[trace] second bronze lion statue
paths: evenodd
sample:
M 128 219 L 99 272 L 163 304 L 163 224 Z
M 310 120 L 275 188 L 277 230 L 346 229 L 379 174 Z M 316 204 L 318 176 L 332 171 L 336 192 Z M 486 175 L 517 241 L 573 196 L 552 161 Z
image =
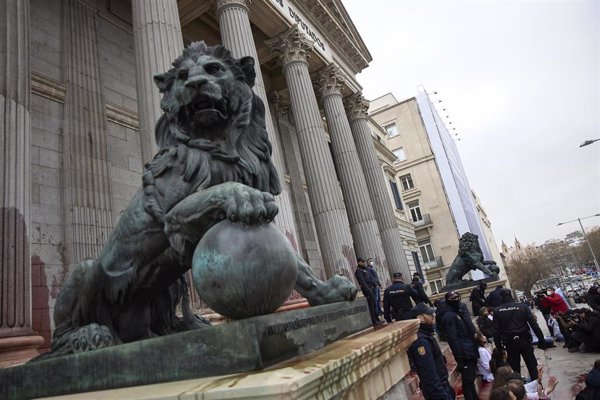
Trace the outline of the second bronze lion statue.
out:
M 168 72 L 155 76 L 155 81 L 163 96 L 161 104 L 164 114 L 156 125 L 156 140 L 160 150 L 153 160 L 145 166 L 142 185 L 123 213 L 99 256 L 95 259 L 84 261 L 77 266 L 57 298 L 54 317 L 56 327 L 50 352 L 44 358 L 128 342 L 202 326 L 202 321 L 192 314 L 188 304 L 184 273 L 190 269 L 193 251 L 203 234 L 215 224 L 224 219 L 252 224 L 271 222 L 278 212 L 274 198 L 280 191 L 280 183 L 270 157 L 271 149 L 266 130 L 264 103 L 252 92 L 255 77 L 254 60 L 250 57 L 236 59 L 222 46 L 209 47 L 203 42 L 195 42 L 186 48 Z M 318 279 L 307 264 L 298 256 L 298 276 L 295 289 L 314 305 L 355 299 L 356 288 L 346 277 L 336 276 L 325 283 Z M 178 318 L 174 312 L 182 298 L 183 318 Z
M 446 286 L 463 282 L 461 278 L 471 270 L 479 270 L 488 276 L 497 276 L 500 270 L 494 261 L 484 260 L 482 252 L 478 242 L 478 236 L 469 232 L 467 232 L 461 236 L 459 243 L 459 249 L 458 254 L 448 271 L 446 278 Z

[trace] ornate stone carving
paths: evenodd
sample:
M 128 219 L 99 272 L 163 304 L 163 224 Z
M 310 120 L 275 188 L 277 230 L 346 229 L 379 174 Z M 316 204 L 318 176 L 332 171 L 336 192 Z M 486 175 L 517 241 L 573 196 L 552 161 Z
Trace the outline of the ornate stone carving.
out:
M 341 95 L 342 86 L 345 82 L 345 78 L 340 69 L 340 68 L 333 64 L 331 64 L 326 67 L 320 72 L 318 80 L 318 84 L 320 88 L 320 92 L 322 97 L 326 97 L 332 95 Z
M 361 93 L 356 93 L 344 99 L 344 103 L 348 118 L 351 121 L 358 119 L 366 119 L 368 114 L 369 105 L 369 101 L 364 98 Z
M 275 51 L 279 52 L 284 68 L 288 65 L 295 62 L 302 62 L 306 63 L 310 55 L 310 52 L 313 51 L 313 42 L 306 37 L 299 29 L 298 25 L 296 24 L 289 30 L 278 37 L 266 41 L 265 45 Z

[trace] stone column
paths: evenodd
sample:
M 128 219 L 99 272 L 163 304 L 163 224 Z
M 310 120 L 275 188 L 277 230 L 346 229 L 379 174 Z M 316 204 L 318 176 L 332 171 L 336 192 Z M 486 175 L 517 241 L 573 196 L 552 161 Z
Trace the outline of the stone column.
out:
M 154 137 L 154 126 L 163 113 L 160 107 L 161 96 L 153 80 L 154 75 L 168 71 L 171 67 L 172 62 L 182 53 L 183 43 L 179 15 L 176 0 L 132 0 L 133 28 L 137 77 L 136 82 L 140 132 L 141 153 L 143 163 L 151 161 L 157 151 L 157 147 Z
M 322 123 L 321 117 L 309 73 L 307 58 L 312 48 L 312 43 L 295 26 L 287 32 L 276 38 L 270 40 L 265 43 L 280 52 L 283 63 L 283 69 L 289 92 L 291 105 L 295 120 L 301 155 L 317 232 L 325 267 L 328 277 L 341 273 L 354 279 L 352 270 L 356 260 L 348 219 Z
M 383 284 L 389 284 L 391 280 L 384 251 L 382 245 L 379 231 L 370 198 L 368 188 L 358 155 L 344 107 L 341 90 L 345 79 L 336 65 L 329 65 L 319 75 L 320 91 L 332 145 L 334 163 L 336 164 L 347 211 L 354 244 L 357 255 L 367 258 L 373 257 Z
M 347 98 L 346 105 L 350 125 L 366 181 L 381 236 L 382 244 L 387 260 L 390 272 L 402 272 L 408 278 L 410 272 L 404 249 L 387 188 L 387 183 L 376 154 L 367 117 L 369 104 L 359 93 Z
M 282 154 L 281 141 L 275 130 L 270 110 L 255 44 L 250 24 L 248 0 L 214 0 L 223 45 L 230 50 L 234 57 L 239 58 L 250 55 L 256 61 L 256 76 L 254 90 L 265 105 L 265 121 L 269 139 L 272 146 L 272 161 L 278 173 L 282 188 L 282 192 L 276 199 L 279 210 L 275 222 L 283 231 L 293 244 L 298 243 L 296 224 L 293 217 L 290 194 L 283 177 L 286 172 Z
M 0 165 L 4 177 L 0 189 L 0 368 L 25 361 L 38 353 L 34 350 L 42 344 L 43 338 L 34 334 L 31 328 L 31 272 L 29 242 L 30 228 L 30 140 L 31 133 L 30 118 L 30 49 L 29 36 L 30 14 L 28 0 L 5 0 L 0 3 L 0 13 L 4 22 L 0 25 Z

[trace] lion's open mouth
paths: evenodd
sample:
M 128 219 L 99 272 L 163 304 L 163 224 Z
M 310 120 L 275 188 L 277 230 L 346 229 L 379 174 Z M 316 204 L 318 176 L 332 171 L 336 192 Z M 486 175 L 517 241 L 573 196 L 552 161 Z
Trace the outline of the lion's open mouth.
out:
M 220 121 L 226 120 L 228 117 L 225 100 L 216 100 L 206 96 L 198 96 L 189 104 L 182 109 L 186 111 L 179 116 L 181 121 L 179 122 L 198 123 L 204 125 L 217 123 Z

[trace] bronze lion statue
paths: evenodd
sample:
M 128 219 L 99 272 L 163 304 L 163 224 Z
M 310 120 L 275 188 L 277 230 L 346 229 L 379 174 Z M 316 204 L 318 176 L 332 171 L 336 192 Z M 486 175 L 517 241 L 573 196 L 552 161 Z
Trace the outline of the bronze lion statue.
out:
M 459 249 L 458 254 L 448 271 L 446 278 L 446 285 L 461 283 L 463 276 L 471 270 L 479 270 L 489 276 L 496 275 L 501 271 L 494 261 L 484 260 L 482 252 L 478 242 L 478 236 L 469 232 L 463 234 L 459 241 Z
M 280 191 L 280 183 L 271 159 L 271 148 L 265 125 L 265 105 L 252 90 L 255 78 L 254 60 L 250 57 L 236 59 L 222 46 L 209 47 L 203 42 L 195 42 L 188 46 L 169 71 L 153 77 L 163 96 L 161 106 L 164 112 L 155 129 L 156 140 L 160 149 L 151 162 L 145 165 L 141 187 L 124 211 L 97 259 L 83 261 L 76 267 L 57 298 L 54 315 L 55 327 L 51 351 L 39 357 L 44 358 L 98 348 L 204 326 L 206 322 L 191 312 L 189 305 L 185 273 L 190 269 L 194 248 L 207 230 L 224 219 L 252 224 L 266 223 L 273 220 L 278 211 L 274 198 Z M 346 277 L 335 276 L 326 282 L 320 281 L 305 262 L 298 256 L 298 275 L 295 289 L 314 305 L 355 299 L 356 288 Z M 181 304 L 183 318 L 177 317 L 176 308 Z

